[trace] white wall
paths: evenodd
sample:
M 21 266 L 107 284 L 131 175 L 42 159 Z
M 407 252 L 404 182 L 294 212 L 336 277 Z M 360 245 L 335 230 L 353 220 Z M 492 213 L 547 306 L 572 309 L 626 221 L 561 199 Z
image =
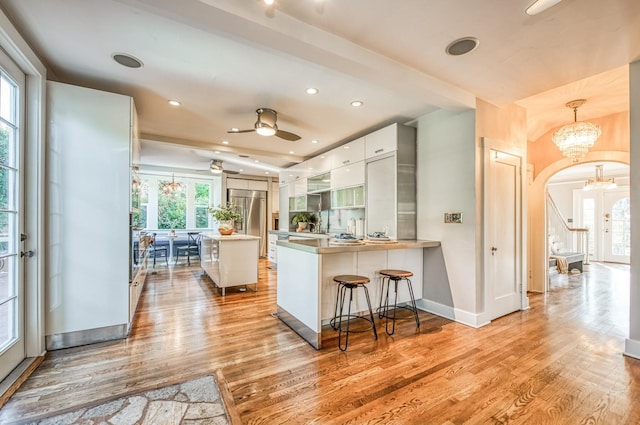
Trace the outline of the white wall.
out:
M 476 312 L 476 223 L 475 116 L 474 110 L 457 113 L 440 110 L 424 116 L 418 120 L 417 135 L 417 238 L 441 241 L 441 249 L 425 250 L 425 263 L 423 296 L 433 308 L 454 309 L 449 312 L 457 315 Z M 463 224 L 444 224 L 444 212 L 463 212 Z M 435 274 L 441 278 L 429 280 Z M 438 281 L 447 283 L 435 285 Z
M 631 211 L 640 211 L 640 165 L 640 120 L 640 61 L 630 64 L 630 147 L 631 165 L 630 169 L 631 189 Z M 625 354 L 640 359 L 640 232 L 637 227 L 632 226 L 631 245 L 632 245 L 631 260 L 630 309 L 629 337 L 626 341 L 625 348 Z
M 575 183 L 570 183 L 552 184 L 548 185 L 548 191 L 567 225 L 571 226 L 568 220 L 573 218 L 573 191 L 582 188 L 583 184 L 573 182 Z

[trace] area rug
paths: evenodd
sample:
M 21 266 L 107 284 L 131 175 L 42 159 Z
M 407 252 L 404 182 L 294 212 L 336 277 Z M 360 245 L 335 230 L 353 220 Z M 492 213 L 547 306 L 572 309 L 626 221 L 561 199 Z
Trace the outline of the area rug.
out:
M 126 396 L 97 405 L 85 407 L 69 412 L 23 423 L 37 425 L 70 425 L 74 424 L 91 425 L 152 425 L 204 424 L 217 425 L 231 425 L 220 390 L 214 376 L 209 375 L 181 383 Z

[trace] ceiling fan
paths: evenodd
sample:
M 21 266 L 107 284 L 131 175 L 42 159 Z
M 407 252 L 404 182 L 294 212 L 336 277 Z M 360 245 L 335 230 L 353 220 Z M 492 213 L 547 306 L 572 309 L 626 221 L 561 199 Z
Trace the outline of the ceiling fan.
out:
M 214 174 L 222 174 L 223 172 L 229 174 L 239 174 L 239 172 L 237 171 L 229 170 L 225 170 L 222 165 L 223 161 L 221 160 L 215 159 L 210 160 L 210 165 L 209 170 Z
M 256 110 L 258 117 L 253 129 L 241 130 L 233 129 L 227 132 L 230 133 L 242 133 L 255 132 L 263 136 L 272 136 L 274 135 L 280 138 L 290 141 L 296 141 L 302 138 L 301 137 L 293 133 L 278 129 L 276 122 L 277 120 L 277 113 L 275 110 L 267 108 L 260 108 Z

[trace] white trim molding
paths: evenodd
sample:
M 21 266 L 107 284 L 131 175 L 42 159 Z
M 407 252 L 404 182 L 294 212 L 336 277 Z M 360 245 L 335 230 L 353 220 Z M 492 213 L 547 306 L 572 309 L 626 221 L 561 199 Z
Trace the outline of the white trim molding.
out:
M 436 302 L 424 299 L 418 299 L 416 302 L 417 307 L 422 310 L 451 320 L 474 328 L 479 328 L 490 323 L 490 321 L 486 320 L 484 313 L 478 314 L 473 313 L 453 307 L 444 305 Z

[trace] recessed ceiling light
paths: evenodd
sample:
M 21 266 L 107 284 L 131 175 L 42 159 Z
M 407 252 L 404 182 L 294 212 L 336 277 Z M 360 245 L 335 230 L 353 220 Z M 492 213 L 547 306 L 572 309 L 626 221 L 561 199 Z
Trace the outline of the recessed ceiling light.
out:
M 479 42 L 478 38 L 472 37 L 463 37 L 452 42 L 446 47 L 446 51 L 449 55 L 458 56 L 466 54 L 472 51 L 478 46 Z
M 274 0 L 264 0 L 265 4 L 270 5 L 272 5 L 274 2 Z
M 239 172 L 243 172 L 244 170 L 243 169 L 239 169 Z
M 216 151 L 218 150 L 214 151 L 214 154 L 220 154 L 220 151 Z
M 318 89 L 313 87 L 310 87 L 306 89 L 306 93 L 310 95 L 314 95 L 319 93 L 319 91 Z
M 532 16 L 538 14 L 559 3 L 562 0 L 537 0 L 525 10 L 525 14 Z
M 232 132 L 239 132 L 239 129 L 234 127 L 229 130 Z
M 318 143 L 318 140 L 311 140 L 311 143 L 316 144 Z
M 180 102 L 176 100 L 169 100 L 168 103 L 173 106 L 181 106 L 181 102 Z
M 292 151 L 289 151 L 289 154 L 293 154 L 296 152 Z
M 222 144 L 228 145 L 230 143 L 228 141 L 224 140 L 223 139 Z
M 358 101 L 352 101 L 351 104 L 352 107 L 360 107 L 364 104 L 362 103 L 364 102 L 356 100 Z
M 269 174 L 269 171 L 265 171 L 265 174 Z
M 259 160 L 254 160 L 254 163 L 259 163 Z
M 123 66 L 130 68 L 140 68 L 144 65 L 140 60 L 128 54 L 122 53 L 115 53 L 111 56 L 116 62 Z

